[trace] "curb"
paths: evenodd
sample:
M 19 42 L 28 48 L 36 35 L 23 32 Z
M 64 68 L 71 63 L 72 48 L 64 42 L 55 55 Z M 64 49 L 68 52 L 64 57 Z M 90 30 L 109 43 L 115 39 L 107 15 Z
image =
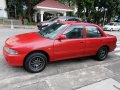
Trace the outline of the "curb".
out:
M 38 29 L 37 26 L 31 26 L 19 25 L 13 25 L 13 28 L 26 29 Z M 5 28 L 11 28 L 11 25 L 0 25 L 0 27 Z

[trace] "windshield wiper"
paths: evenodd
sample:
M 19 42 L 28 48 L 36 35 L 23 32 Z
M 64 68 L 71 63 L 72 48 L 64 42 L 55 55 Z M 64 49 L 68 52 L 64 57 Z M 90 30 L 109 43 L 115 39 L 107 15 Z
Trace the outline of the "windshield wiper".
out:
M 48 39 L 50 39 L 50 37 L 45 37 Z
M 44 36 L 39 30 L 39 34 L 44 37 Z
M 49 39 L 51 38 L 44 35 L 39 31 L 39 34 L 44 37 L 48 39 Z

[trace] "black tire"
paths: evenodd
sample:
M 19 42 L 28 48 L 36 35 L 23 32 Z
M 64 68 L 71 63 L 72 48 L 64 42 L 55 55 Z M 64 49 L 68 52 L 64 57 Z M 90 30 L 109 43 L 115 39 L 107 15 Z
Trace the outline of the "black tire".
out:
M 111 27 L 110 31 L 112 32 L 113 30 Z
M 45 55 L 42 53 L 32 53 L 34 54 L 30 54 L 26 59 L 24 63 L 24 67 L 26 71 L 33 73 L 37 73 L 43 71 L 45 68 L 47 64 L 47 59 L 46 55 Z
M 106 47 L 101 47 L 98 51 L 95 57 L 96 60 L 101 61 L 105 60 L 107 58 L 108 54 L 108 48 Z

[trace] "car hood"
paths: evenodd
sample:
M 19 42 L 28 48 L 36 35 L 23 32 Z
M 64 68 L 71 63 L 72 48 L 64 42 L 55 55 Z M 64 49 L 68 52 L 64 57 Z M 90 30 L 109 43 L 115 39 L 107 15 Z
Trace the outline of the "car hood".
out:
M 32 33 L 27 33 L 18 35 L 11 37 L 6 40 L 5 44 L 10 47 L 15 47 L 24 45 L 35 42 L 39 40 L 43 40 L 44 38 L 37 33 L 35 32 L 30 32 Z

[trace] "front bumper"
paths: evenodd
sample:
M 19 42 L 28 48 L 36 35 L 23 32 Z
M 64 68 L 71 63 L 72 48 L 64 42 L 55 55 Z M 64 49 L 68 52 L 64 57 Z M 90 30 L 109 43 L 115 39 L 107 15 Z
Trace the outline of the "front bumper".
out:
M 12 55 L 8 53 L 3 49 L 3 54 L 7 62 L 10 66 L 23 66 L 24 59 L 26 55 L 24 54 Z

